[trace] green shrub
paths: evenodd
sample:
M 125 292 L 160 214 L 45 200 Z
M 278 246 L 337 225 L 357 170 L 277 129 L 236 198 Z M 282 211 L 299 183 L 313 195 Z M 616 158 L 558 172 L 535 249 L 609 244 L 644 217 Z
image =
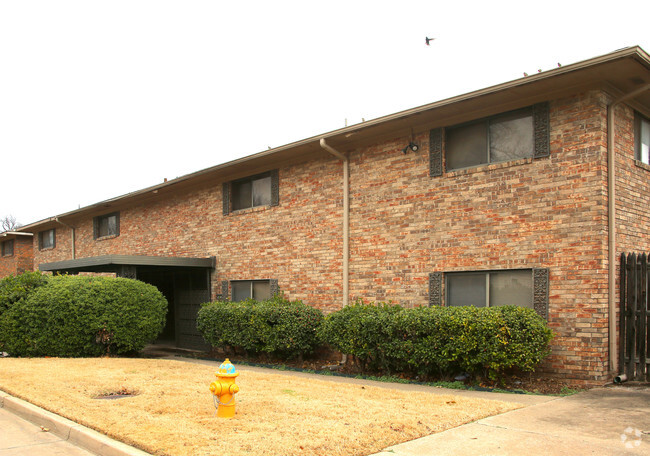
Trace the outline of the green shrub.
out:
M 206 304 L 200 309 L 197 319 L 197 327 L 205 339 L 214 347 L 238 347 L 252 353 L 267 353 L 287 358 L 297 357 L 312 352 L 318 344 L 316 332 L 324 317 L 319 310 L 306 305 L 299 301 L 289 301 L 280 296 L 265 301 L 248 300 L 240 302 L 219 301 Z
M 532 371 L 548 354 L 552 334 L 545 321 L 531 309 L 510 306 L 490 308 L 464 307 L 439 307 L 406 309 L 381 303 L 373 305 L 366 305 L 357 303 L 327 316 L 320 330 L 321 338 L 337 350 L 356 357 L 368 368 L 389 372 L 399 372 L 423 375 L 438 375 L 464 371 L 496 378 L 509 369 Z
M 0 315 L 15 303 L 22 299 L 26 298 L 36 289 L 46 284 L 48 280 L 48 276 L 38 272 L 27 272 L 16 276 L 12 275 L 6 277 L 0 280 Z
M 134 280 L 119 278 L 67 276 L 57 276 L 49 279 L 46 284 L 36 289 L 26 298 L 15 303 L 0 318 L 0 346 L 14 356 L 61 356 L 65 357 L 98 356 L 109 353 L 122 354 L 140 350 L 160 333 L 164 325 L 167 303 L 162 294 L 153 286 Z

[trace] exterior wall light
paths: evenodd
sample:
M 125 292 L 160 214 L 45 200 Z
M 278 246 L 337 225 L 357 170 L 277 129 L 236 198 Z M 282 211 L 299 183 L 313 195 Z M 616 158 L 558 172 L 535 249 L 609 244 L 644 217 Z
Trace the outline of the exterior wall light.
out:
M 409 149 L 414 152 L 417 152 L 419 148 L 419 146 L 415 143 L 411 141 L 408 145 L 403 148 L 402 152 L 405 154 L 407 153 Z

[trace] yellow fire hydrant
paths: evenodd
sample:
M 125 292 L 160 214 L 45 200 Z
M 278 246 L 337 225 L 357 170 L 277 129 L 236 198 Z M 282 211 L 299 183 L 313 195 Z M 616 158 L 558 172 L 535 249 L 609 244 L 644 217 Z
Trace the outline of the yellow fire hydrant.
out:
M 221 418 L 233 418 L 235 414 L 235 394 L 239 391 L 239 387 L 235 383 L 235 378 L 240 374 L 236 372 L 234 365 L 227 358 L 220 366 L 218 371 L 215 374 L 217 381 L 212 382 L 209 388 L 214 396 L 215 407 L 217 407 L 217 416 Z

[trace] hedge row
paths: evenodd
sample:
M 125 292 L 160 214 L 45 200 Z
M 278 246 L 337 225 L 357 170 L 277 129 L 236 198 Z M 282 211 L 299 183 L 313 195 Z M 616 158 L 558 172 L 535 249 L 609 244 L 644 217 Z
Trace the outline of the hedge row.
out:
M 197 327 L 206 341 L 215 347 L 241 348 L 252 353 L 267 353 L 288 358 L 294 358 L 313 351 L 318 344 L 317 331 L 323 320 L 323 313 L 298 301 L 291 302 L 277 295 L 272 299 L 260 302 L 252 300 L 238 302 L 220 301 L 207 304 L 200 309 L 197 319 Z
M 320 331 L 320 337 L 335 349 L 356 357 L 369 369 L 390 372 L 406 372 L 418 375 L 438 375 L 459 372 L 467 372 L 495 378 L 508 369 L 531 371 L 548 355 L 552 333 L 542 318 L 531 309 L 511 306 L 489 308 L 467 307 L 424 307 L 408 309 L 386 304 L 372 305 L 354 304 L 327 316 Z
M 531 371 L 548 355 L 552 333 L 544 320 L 531 309 L 511 306 L 488 308 L 466 307 L 425 307 L 410 309 L 380 303 L 375 305 L 353 304 L 324 318 L 320 312 L 299 302 L 290 302 L 277 297 L 269 301 L 216 302 L 205 305 L 199 312 L 198 328 L 208 342 L 215 347 L 242 348 L 251 353 L 273 353 L 280 356 L 293 357 L 313 351 L 319 344 L 324 343 L 341 352 L 356 357 L 367 369 L 392 373 L 399 372 L 419 375 L 436 376 L 458 372 L 467 372 L 495 378 L 508 369 Z
M 30 276 L 12 277 L 0 280 L 0 301 L 3 307 L 0 311 L 0 351 L 5 351 L 14 356 L 60 356 L 64 357 L 97 356 L 109 353 L 120 354 L 138 351 L 155 339 L 164 326 L 167 304 L 162 294 L 153 286 L 135 280 L 103 277 L 61 276 L 49 277 L 34 273 Z

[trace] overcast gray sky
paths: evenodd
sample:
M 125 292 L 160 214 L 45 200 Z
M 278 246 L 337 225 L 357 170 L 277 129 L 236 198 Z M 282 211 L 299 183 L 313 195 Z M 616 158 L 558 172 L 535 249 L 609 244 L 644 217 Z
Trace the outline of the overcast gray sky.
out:
M 1 1 L 0 13 L 0 218 L 11 213 L 24 225 L 211 166 L 336 129 L 352 124 L 522 77 L 524 72 L 532 74 L 638 44 L 650 53 L 650 1 L 481 1 L 437 2 L 433 1 L 250 1 L 240 2 L 173 0 L 51 1 Z M 437 38 L 426 47 L 426 36 Z

